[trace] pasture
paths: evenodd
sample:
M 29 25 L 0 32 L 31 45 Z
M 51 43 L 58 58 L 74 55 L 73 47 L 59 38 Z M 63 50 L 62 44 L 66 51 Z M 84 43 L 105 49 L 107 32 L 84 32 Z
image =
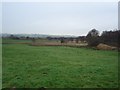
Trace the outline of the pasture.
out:
M 42 87 L 51 88 L 114 88 L 118 87 L 118 52 L 116 51 L 111 51 L 95 50 L 88 48 L 79 48 L 60 46 L 31 46 L 27 44 L 17 44 L 13 43 L 15 44 L 3 44 L 2 49 L 2 66 L 3 64 L 2 80 L 3 88 L 8 88 L 12 87 L 21 88 L 38 88 Z

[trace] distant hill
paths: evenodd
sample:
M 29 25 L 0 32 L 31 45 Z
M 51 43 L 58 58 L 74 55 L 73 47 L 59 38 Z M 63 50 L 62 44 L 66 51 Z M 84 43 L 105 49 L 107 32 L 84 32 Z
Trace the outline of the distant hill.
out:
M 37 38 L 38 37 L 42 38 L 51 37 L 75 37 L 77 36 L 69 35 L 53 35 L 41 34 L 14 34 L 2 33 L 1 35 L 0 33 L 0 37 L 8 37 L 12 35 L 16 36 L 17 37 L 32 37 Z

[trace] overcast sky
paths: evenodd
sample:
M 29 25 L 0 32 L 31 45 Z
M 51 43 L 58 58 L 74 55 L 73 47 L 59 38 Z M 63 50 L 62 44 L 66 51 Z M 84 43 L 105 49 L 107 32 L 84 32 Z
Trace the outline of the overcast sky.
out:
M 54 34 L 61 35 L 86 35 L 91 29 L 95 28 L 101 32 L 105 30 L 110 30 L 117 29 L 118 27 L 118 3 L 116 2 L 84 2 L 68 3 L 62 2 L 57 3 L 51 2 L 52 3 L 33 2 L 4 2 L 2 5 L 2 32 L 5 33 L 30 33 L 39 34 L 51 34 L 56 35 Z

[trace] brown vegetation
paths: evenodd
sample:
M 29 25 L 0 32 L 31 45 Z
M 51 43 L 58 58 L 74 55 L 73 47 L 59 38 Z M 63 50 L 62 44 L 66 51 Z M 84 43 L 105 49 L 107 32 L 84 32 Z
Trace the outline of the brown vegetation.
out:
M 57 42 L 59 43 L 55 42 L 46 42 L 42 43 L 32 43 L 29 45 L 36 46 L 87 46 L 87 43 L 75 44 L 77 43 L 61 43 Z
M 101 44 L 97 45 L 97 49 L 102 50 L 116 50 L 118 48 L 116 47 L 110 46 L 105 44 L 99 43 Z

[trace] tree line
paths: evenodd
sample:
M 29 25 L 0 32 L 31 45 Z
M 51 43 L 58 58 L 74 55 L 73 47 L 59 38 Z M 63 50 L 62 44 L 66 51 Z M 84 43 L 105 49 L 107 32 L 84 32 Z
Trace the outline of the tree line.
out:
M 92 46 L 96 46 L 100 43 L 102 43 L 114 46 L 119 47 L 120 47 L 120 39 L 119 41 L 120 34 L 120 30 L 111 31 L 113 30 L 109 31 L 103 31 L 101 35 L 99 35 L 99 31 L 95 29 L 93 29 L 87 34 L 86 39 L 88 43 L 88 45 Z
M 86 36 L 71 37 L 53 37 L 49 36 L 45 38 L 47 39 L 50 40 L 58 40 L 62 43 L 68 42 L 69 41 L 73 42 L 74 41 L 76 43 L 80 42 L 79 41 L 83 42 L 87 42 L 89 46 L 96 46 L 100 43 L 102 43 L 118 47 L 120 47 L 120 39 L 119 41 L 120 35 L 120 30 L 116 30 L 112 31 L 113 30 L 109 31 L 103 31 L 101 35 L 100 34 L 98 30 L 94 29 L 93 29 L 91 30 L 90 30 Z M 27 39 L 28 40 L 29 39 L 33 41 L 34 43 L 36 40 L 37 39 L 42 39 L 39 37 L 28 37 L 30 36 L 25 37 L 21 36 L 23 37 L 19 37 L 12 35 L 10 35 L 9 38 L 16 39 Z

